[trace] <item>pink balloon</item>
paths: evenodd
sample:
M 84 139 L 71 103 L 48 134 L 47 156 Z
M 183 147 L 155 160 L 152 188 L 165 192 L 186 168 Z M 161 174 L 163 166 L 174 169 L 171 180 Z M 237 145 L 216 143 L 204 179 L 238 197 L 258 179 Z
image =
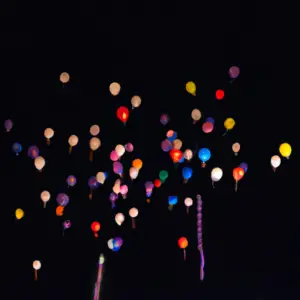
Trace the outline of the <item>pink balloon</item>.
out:
M 132 143 L 127 143 L 125 146 L 125 150 L 128 152 L 132 152 L 134 149 L 134 145 L 133 147 Z
M 210 122 L 205 122 L 202 127 L 203 132 L 205 133 L 209 133 L 213 131 L 214 127 L 214 125 Z
M 173 147 L 172 142 L 167 139 L 166 139 L 162 141 L 161 144 L 161 149 L 165 152 L 170 152 L 168 151 L 172 150 Z
M 123 172 L 123 166 L 121 162 L 117 161 L 116 160 L 113 164 L 113 170 L 115 174 L 117 174 L 121 175 Z
M 110 155 L 110 159 L 115 162 L 116 161 L 120 158 L 119 157 L 116 151 L 114 150 L 113 150 Z
M 120 188 L 120 192 L 122 195 L 126 195 L 128 192 L 128 186 L 126 185 L 122 185 Z

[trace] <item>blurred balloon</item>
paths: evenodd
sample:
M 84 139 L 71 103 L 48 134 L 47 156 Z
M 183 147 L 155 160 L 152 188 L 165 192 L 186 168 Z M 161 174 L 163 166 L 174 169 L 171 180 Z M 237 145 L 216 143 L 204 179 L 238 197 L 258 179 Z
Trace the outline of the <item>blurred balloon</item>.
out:
M 211 157 L 211 153 L 209 149 L 205 148 L 201 148 L 198 153 L 198 156 L 202 163 L 202 164 L 203 169 L 206 165 L 206 163 Z
M 125 125 L 129 117 L 129 111 L 127 107 L 122 106 L 118 108 L 116 113 L 119 120 L 123 122 L 124 126 Z
M 69 145 L 69 147 L 70 145 L 69 150 L 70 155 L 72 151 L 72 148 L 78 144 L 79 140 L 77 136 L 75 135 L 71 135 L 68 140 Z
M 240 72 L 240 69 L 236 66 L 232 66 L 231 68 L 230 66 L 229 73 L 228 71 L 230 78 L 235 79 L 239 76 Z
M 22 152 L 22 145 L 19 143 L 15 142 L 12 147 L 13 152 L 17 155 Z
M 234 168 L 233 171 L 233 177 L 235 180 L 235 191 L 237 191 L 238 187 L 238 181 L 239 181 L 243 178 L 245 173 L 243 169 L 240 167 L 236 167 L 238 168 Z
M 183 153 L 179 150 L 173 148 L 169 153 L 174 163 L 178 163 L 181 159 L 183 157 Z
M 99 182 L 97 183 L 104 184 L 106 177 L 105 173 L 103 172 L 98 172 L 96 175 L 96 180 Z
M 24 212 L 21 208 L 17 208 L 19 209 L 16 209 L 15 214 L 16 219 L 19 220 L 23 218 L 24 216 Z
M 76 185 L 77 181 L 76 177 L 73 175 L 71 175 L 67 177 L 67 180 L 66 180 L 69 187 L 72 187 Z
M 9 120 L 5 120 L 4 125 L 6 132 L 10 132 L 13 127 L 13 123 L 12 120 L 8 119 Z
M 93 136 L 97 136 L 100 132 L 100 128 L 99 126 L 95 124 L 96 125 L 92 125 L 90 128 L 90 134 Z
M 200 120 L 202 115 L 199 109 L 193 109 L 191 114 L 192 120 L 193 118 L 193 123 L 195 124 Z
M 44 208 L 46 208 L 46 205 L 49 200 L 50 200 L 51 196 L 51 195 L 48 191 L 44 190 L 46 191 L 41 192 L 40 197 L 42 201 L 44 204 Z
M 237 156 L 239 151 L 240 151 L 240 144 L 236 142 L 236 144 L 235 142 L 232 146 L 232 149 L 235 155 L 236 156 Z
M 41 262 L 39 260 L 35 260 L 33 263 L 34 275 L 34 279 L 37 280 L 38 280 L 38 270 L 42 269 L 41 268 Z
M 187 197 L 186 199 L 185 197 L 184 203 L 187 209 L 187 215 L 189 212 L 189 206 L 190 208 L 193 204 L 193 200 L 191 198 Z
M 33 159 L 34 159 L 39 156 L 39 148 L 36 146 L 30 146 L 28 149 L 28 156 Z
M 216 99 L 218 100 L 222 100 L 223 99 L 225 94 L 223 90 L 219 89 L 216 91 Z
M 178 245 L 182 250 L 183 248 L 184 256 L 184 262 L 186 259 L 186 249 L 188 246 L 188 241 L 185 237 L 181 237 L 181 239 L 180 237 L 178 241 Z
M 122 145 L 120 144 L 116 146 L 115 149 L 116 152 L 119 158 L 120 158 L 124 155 L 125 151 L 125 147 Z
M 212 184 L 214 188 L 214 183 L 220 181 L 221 177 L 222 179 L 223 173 L 222 169 L 217 167 L 217 168 L 212 169 L 211 174 Z
M 279 148 L 279 151 L 282 156 L 288 159 L 289 159 L 290 156 L 292 152 L 292 146 L 291 148 L 290 144 L 286 143 L 282 143 Z
M 50 145 L 50 140 L 54 135 L 54 130 L 51 128 L 46 128 L 44 132 L 44 136 L 46 139 L 47 145 Z
M 133 180 L 136 179 L 139 173 L 138 169 L 134 168 L 136 167 L 131 167 L 129 171 L 130 178 Z
M 166 114 L 162 114 L 160 118 L 160 123 L 165 126 L 166 125 L 168 124 L 169 120 L 169 116 Z
M 281 158 L 277 155 L 275 155 L 271 157 L 271 165 L 274 172 L 275 172 L 277 168 L 281 165 Z
M 95 237 L 98 238 L 99 234 L 98 236 L 98 232 L 100 231 L 101 226 L 99 222 L 95 221 L 91 224 L 91 228 L 93 232 Z
M 173 148 L 179 150 L 181 149 L 183 143 L 182 142 L 180 139 L 175 139 L 173 142 Z
M 190 178 L 192 177 L 193 171 L 192 169 L 188 167 L 184 167 L 182 170 L 182 175 L 184 179 L 184 183 L 187 183 Z
M 129 216 L 131 217 L 132 221 L 132 227 L 133 229 L 136 228 L 135 219 L 138 215 L 138 213 L 139 213 L 137 208 L 134 207 L 130 209 L 129 212 Z
M 173 142 L 177 137 L 177 132 L 176 132 L 172 130 L 168 130 L 166 136 L 169 141 L 173 143 Z
M 168 172 L 165 170 L 163 170 L 159 172 L 159 177 L 161 181 L 161 183 L 164 183 L 165 181 L 168 177 Z
M 113 169 L 114 173 L 120 176 L 121 177 L 123 177 L 123 166 L 121 162 L 117 161 L 113 163 Z
M 112 208 L 113 210 L 116 206 L 116 201 L 118 198 L 118 194 L 117 194 L 114 192 L 112 192 L 109 197 L 110 202 L 111 201 Z
M 88 180 L 88 184 L 90 188 L 89 198 L 91 201 L 93 194 L 93 190 L 97 189 L 99 186 L 99 184 L 95 176 L 91 176 Z
M 65 230 L 70 228 L 71 226 L 71 221 L 69 220 L 65 220 L 63 223 L 63 237 L 64 235 Z
M 204 124 L 203 122 L 202 129 L 204 133 L 211 133 L 213 131 L 214 127 L 213 123 L 209 122 L 205 122 Z
M 154 186 L 153 182 L 151 181 L 147 181 L 145 184 L 146 196 L 149 198 L 151 197 Z M 148 202 L 149 204 L 150 200 L 151 199 L 148 199 L 147 203 Z
M 227 134 L 227 132 L 233 129 L 235 125 L 235 120 L 231 118 L 227 118 L 224 122 L 224 126 L 226 130 L 226 131 L 223 135 L 223 136 Z
M 136 168 L 138 171 L 142 168 L 143 164 L 142 160 L 140 159 L 134 159 L 132 162 L 132 167 Z
M 110 154 L 110 159 L 115 162 L 116 161 L 120 159 L 120 158 L 115 150 L 113 150 Z
M 186 83 L 186 91 L 191 94 L 191 95 L 196 96 L 196 84 L 194 82 L 190 81 Z
M 212 117 L 208 117 L 208 119 L 207 117 L 205 122 L 209 122 L 213 124 L 214 126 L 215 124 L 215 122 L 213 118 Z
M 140 97 L 138 96 L 133 96 L 131 99 L 131 101 L 132 109 L 137 108 L 141 105 L 141 101 L 142 102 Z
M 101 146 L 101 142 L 99 138 L 95 137 L 94 137 L 92 138 L 91 138 L 89 143 L 90 145 L 90 153 L 89 157 L 90 161 L 93 161 L 93 155 L 94 151 L 95 151 Z
M 44 167 L 46 163 L 44 158 L 41 156 L 39 156 L 35 158 L 34 163 L 35 166 L 38 171 L 42 171 L 42 170 Z
M 157 189 L 158 188 L 161 186 L 161 182 L 160 179 L 155 179 L 154 181 L 154 185 Z
M 168 199 L 169 206 L 168 208 L 170 212 L 173 208 L 175 204 L 176 205 L 178 202 L 178 197 L 176 196 L 169 196 Z
M 125 146 L 125 151 L 130 153 L 131 152 L 134 150 L 134 147 L 132 143 L 127 143 Z
M 56 212 L 57 217 L 58 216 L 62 216 L 64 212 L 64 206 L 59 205 L 58 207 L 57 205 Z
M 165 140 L 161 142 L 161 149 L 165 152 L 169 152 L 172 148 L 172 144 L 170 140 L 166 139 Z
M 244 162 L 240 164 L 239 167 L 243 169 L 246 174 L 248 170 L 248 164 Z
M 121 226 L 123 223 L 125 219 L 125 216 L 121 213 L 117 213 L 115 216 L 115 220 L 118 225 Z
M 70 75 L 66 72 L 64 72 L 60 74 L 60 81 L 64 84 L 68 83 L 70 79 Z
M 111 239 L 107 242 L 107 244 L 109 249 L 115 252 L 120 250 L 120 249 L 123 244 L 123 242 L 122 238 L 118 237 L 115 238 Z
M 187 149 L 185 150 L 183 155 L 186 160 L 189 161 L 193 158 L 193 153 L 191 149 Z
M 57 203 L 61 206 L 66 207 L 68 205 L 69 201 L 69 196 L 67 194 L 63 193 L 59 193 L 56 198 Z
M 121 88 L 120 84 L 116 82 L 114 82 L 110 84 L 109 88 L 110 92 L 113 96 L 117 96 L 120 92 Z

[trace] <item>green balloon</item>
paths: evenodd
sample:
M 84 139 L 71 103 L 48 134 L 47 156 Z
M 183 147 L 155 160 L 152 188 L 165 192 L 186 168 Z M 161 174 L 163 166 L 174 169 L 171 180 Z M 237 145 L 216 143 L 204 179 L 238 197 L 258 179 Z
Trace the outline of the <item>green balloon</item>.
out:
M 162 170 L 161 172 L 160 170 L 159 177 L 162 183 L 163 182 L 168 178 L 168 172 L 164 170 Z

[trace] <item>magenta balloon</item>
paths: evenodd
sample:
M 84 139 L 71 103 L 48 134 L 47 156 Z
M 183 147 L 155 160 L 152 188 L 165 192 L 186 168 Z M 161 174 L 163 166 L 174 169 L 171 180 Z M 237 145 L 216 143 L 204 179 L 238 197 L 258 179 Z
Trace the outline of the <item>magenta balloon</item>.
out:
M 116 151 L 114 150 L 113 150 L 110 155 L 110 159 L 115 162 L 116 161 L 120 158 L 119 157 Z
M 164 152 L 168 152 L 173 148 L 172 143 L 170 140 L 166 139 L 165 140 L 161 142 L 161 148 Z
M 229 76 L 233 79 L 237 78 L 238 77 L 240 73 L 240 69 L 236 66 L 232 66 L 231 68 L 230 66 L 229 72 Z
M 132 143 L 127 143 L 125 146 L 125 150 L 128 152 L 132 152 L 134 149 L 134 145 L 133 147 Z
M 122 185 L 120 188 L 120 192 L 123 196 L 124 195 L 128 193 L 128 186 L 126 185 Z
M 204 133 L 208 133 L 212 132 L 214 127 L 213 123 L 209 122 L 205 122 L 202 127 L 202 129 Z
M 154 187 L 154 186 L 153 182 L 149 181 L 145 183 L 145 188 L 148 189 L 153 189 Z
M 123 166 L 121 162 L 117 161 L 113 163 L 113 169 L 114 173 L 118 174 L 122 174 L 123 172 Z

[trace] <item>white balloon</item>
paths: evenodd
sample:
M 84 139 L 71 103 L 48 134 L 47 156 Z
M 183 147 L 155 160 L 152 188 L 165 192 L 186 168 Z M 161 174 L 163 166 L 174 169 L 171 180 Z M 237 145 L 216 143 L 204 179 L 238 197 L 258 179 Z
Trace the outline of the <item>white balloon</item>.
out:
M 45 159 L 41 156 L 39 156 L 35 158 L 34 163 L 34 164 L 37 170 L 38 169 L 40 171 L 44 168 L 45 164 Z
M 39 260 L 35 260 L 33 263 L 33 267 L 35 270 L 39 270 L 41 267 L 41 262 Z
M 116 146 L 115 149 L 116 152 L 119 157 L 123 157 L 122 156 L 125 152 L 125 147 L 122 145 L 120 144 Z
M 104 172 L 99 172 L 96 174 L 96 178 L 97 182 L 101 183 L 99 184 L 104 184 L 106 177 Z
M 277 168 L 279 167 L 281 163 L 281 158 L 277 155 L 275 155 L 271 157 L 271 164 L 273 168 Z
M 134 207 L 129 210 L 129 214 L 131 218 L 134 218 L 138 216 L 138 209 Z
M 107 246 L 108 244 L 108 248 L 112 250 L 113 248 L 113 239 L 110 239 L 109 241 L 108 239 Z
M 121 213 L 117 213 L 115 217 L 115 220 L 118 225 L 121 226 L 125 219 L 125 216 Z
M 131 167 L 129 171 L 130 178 L 133 180 L 136 179 L 139 173 L 139 172 L 136 168 L 132 167 Z
M 185 198 L 184 202 L 187 207 L 189 207 L 193 205 L 193 200 L 191 198 L 187 197 L 188 198 Z
M 216 182 L 220 180 L 222 178 L 223 174 L 223 173 L 222 169 L 218 168 L 214 168 L 211 172 L 211 177 L 212 181 Z

